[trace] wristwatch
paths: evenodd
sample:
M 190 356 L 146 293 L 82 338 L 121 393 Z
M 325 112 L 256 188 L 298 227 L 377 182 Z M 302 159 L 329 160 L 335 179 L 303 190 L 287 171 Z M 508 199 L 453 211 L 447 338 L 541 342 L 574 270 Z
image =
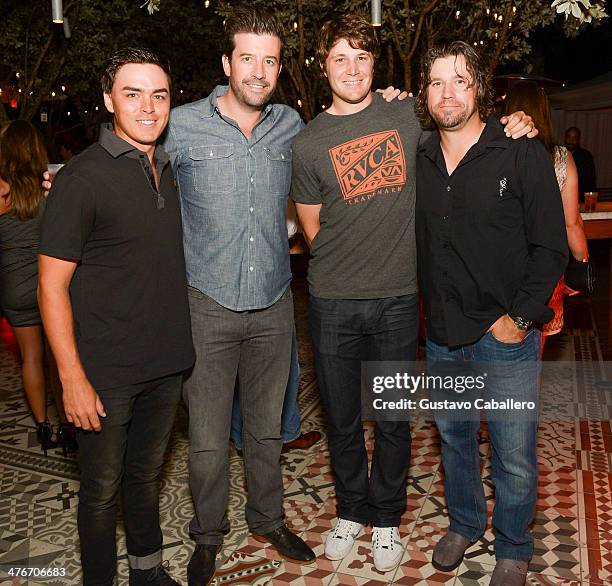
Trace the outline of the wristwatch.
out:
M 532 323 L 532 321 L 525 317 L 517 316 L 512 317 L 512 318 L 516 327 L 521 330 L 527 330 L 531 327 Z

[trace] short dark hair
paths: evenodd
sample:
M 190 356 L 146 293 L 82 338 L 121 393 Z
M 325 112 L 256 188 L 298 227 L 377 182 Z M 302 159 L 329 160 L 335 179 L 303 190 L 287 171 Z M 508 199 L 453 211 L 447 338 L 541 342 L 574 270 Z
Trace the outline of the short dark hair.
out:
M 108 58 L 101 78 L 101 82 L 103 93 L 110 94 L 118 71 L 123 66 L 131 63 L 144 64 L 153 64 L 159 66 L 166 74 L 170 85 L 169 67 L 161 61 L 157 54 L 145 48 L 139 48 L 129 47 L 117 50 Z
M 342 39 L 346 40 L 352 48 L 359 49 L 370 52 L 376 60 L 380 54 L 380 44 L 374 27 L 366 18 L 358 14 L 350 13 L 328 21 L 323 25 L 318 37 L 317 48 L 317 58 L 322 69 L 324 69 L 324 65 L 330 51 L 335 44 Z
M 258 35 L 268 35 L 278 37 L 281 42 L 281 58 L 283 47 L 283 28 L 280 22 L 272 12 L 258 8 L 244 7 L 234 9 L 224 22 L 224 37 L 222 50 L 222 54 L 226 56 L 230 59 L 235 47 L 235 35 L 241 33 L 250 33 Z
M 430 76 L 433 63 L 438 59 L 452 56 L 456 57 L 461 56 L 465 58 L 467 70 L 472 78 L 472 84 L 476 85 L 476 104 L 480 118 L 484 123 L 493 110 L 493 94 L 490 76 L 483 65 L 479 53 L 468 44 L 462 41 L 454 41 L 448 44 L 434 46 L 429 49 L 422 60 L 419 83 L 419 92 L 415 102 L 415 111 L 423 127 L 427 129 L 435 128 L 435 124 L 428 110 L 428 88 L 431 80 Z

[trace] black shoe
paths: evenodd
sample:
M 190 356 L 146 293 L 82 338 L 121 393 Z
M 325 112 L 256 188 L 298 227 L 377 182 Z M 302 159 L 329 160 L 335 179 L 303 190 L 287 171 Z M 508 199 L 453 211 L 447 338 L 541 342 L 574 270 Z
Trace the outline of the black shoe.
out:
M 309 564 L 314 562 L 316 556 L 310 547 L 299 537 L 293 533 L 284 524 L 276 529 L 268 533 L 260 535 L 253 534 L 253 538 L 257 541 L 270 543 L 276 550 L 281 557 L 291 562 L 298 564 Z
M 215 561 L 216 555 L 220 548 L 218 545 L 197 544 L 187 567 L 188 583 L 189 586 L 207 586 L 213 580 L 215 572 Z
M 169 565 L 168 561 L 165 561 L 152 568 L 145 570 L 134 569 L 130 568 L 129 573 L 129 586 L 181 586 L 178 582 L 171 578 L 167 571 L 169 569 Z
M 64 457 L 67 457 L 68 452 L 74 452 L 78 450 L 78 446 L 76 438 L 76 429 L 73 423 L 60 423 L 57 433 L 58 442 L 62 449 Z
M 46 458 L 48 449 L 54 449 L 57 445 L 57 441 L 53 441 L 53 431 L 51 426 L 48 420 L 37 423 L 37 437 Z

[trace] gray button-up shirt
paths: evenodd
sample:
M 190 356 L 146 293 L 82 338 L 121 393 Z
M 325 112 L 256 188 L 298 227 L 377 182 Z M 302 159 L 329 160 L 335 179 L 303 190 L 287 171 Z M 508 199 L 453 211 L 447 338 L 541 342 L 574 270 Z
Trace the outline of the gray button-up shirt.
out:
M 292 141 L 303 125 L 298 113 L 288 106 L 276 104 L 266 106 L 250 138 L 246 138 L 235 121 L 222 115 L 217 105 L 217 98 L 227 93 L 227 86 L 217 86 L 208 98 L 173 109 L 165 140 L 163 144 L 171 159 L 181 199 L 188 284 L 229 309 L 240 311 L 269 307 L 283 294 L 291 280 L 286 222 L 286 211 L 291 178 Z

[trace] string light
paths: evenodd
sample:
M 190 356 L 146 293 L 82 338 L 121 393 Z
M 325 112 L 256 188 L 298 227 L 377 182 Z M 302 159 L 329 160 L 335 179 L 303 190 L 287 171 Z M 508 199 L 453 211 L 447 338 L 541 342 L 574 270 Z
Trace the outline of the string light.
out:
M 302 107 L 302 103 L 301 99 L 298 99 L 297 103 L 299 107 Z
M 67 113 L 67 116 L 71 116 L 71 112 L 69 110 Z
M 210 4 L 209 0 L 205 0 L 204 4 L 205 8 L 209 8 Z
M 62 92 L 65 92 L 66 89 L 64 85 L 62 85 L 61 88 Z
M 298 28 L 298 23 L 294 21 L 293 26 L 294 30 L 297 30 Z
M 460 15 L 460 10 L 457 10 L 455 14 L 455 18 L 458 19 L 459 19 Z
M 53 90 L 51 93 L 51 97 L 55 97 L 56 95 L 56 94 Z
M 323 111 L 326 107 L 325 105 L 322 105 L 322 106 Z
M 181 89 L 179 93 L 182 94 L 185 92 Z
M 99 109 L 99 108 L 97 105 L 95 108 L 95 111 L 98 111 Z
M 16 72 L 16 73 L 15 75 L 18 80 L 20 77 L 20 72 Z

